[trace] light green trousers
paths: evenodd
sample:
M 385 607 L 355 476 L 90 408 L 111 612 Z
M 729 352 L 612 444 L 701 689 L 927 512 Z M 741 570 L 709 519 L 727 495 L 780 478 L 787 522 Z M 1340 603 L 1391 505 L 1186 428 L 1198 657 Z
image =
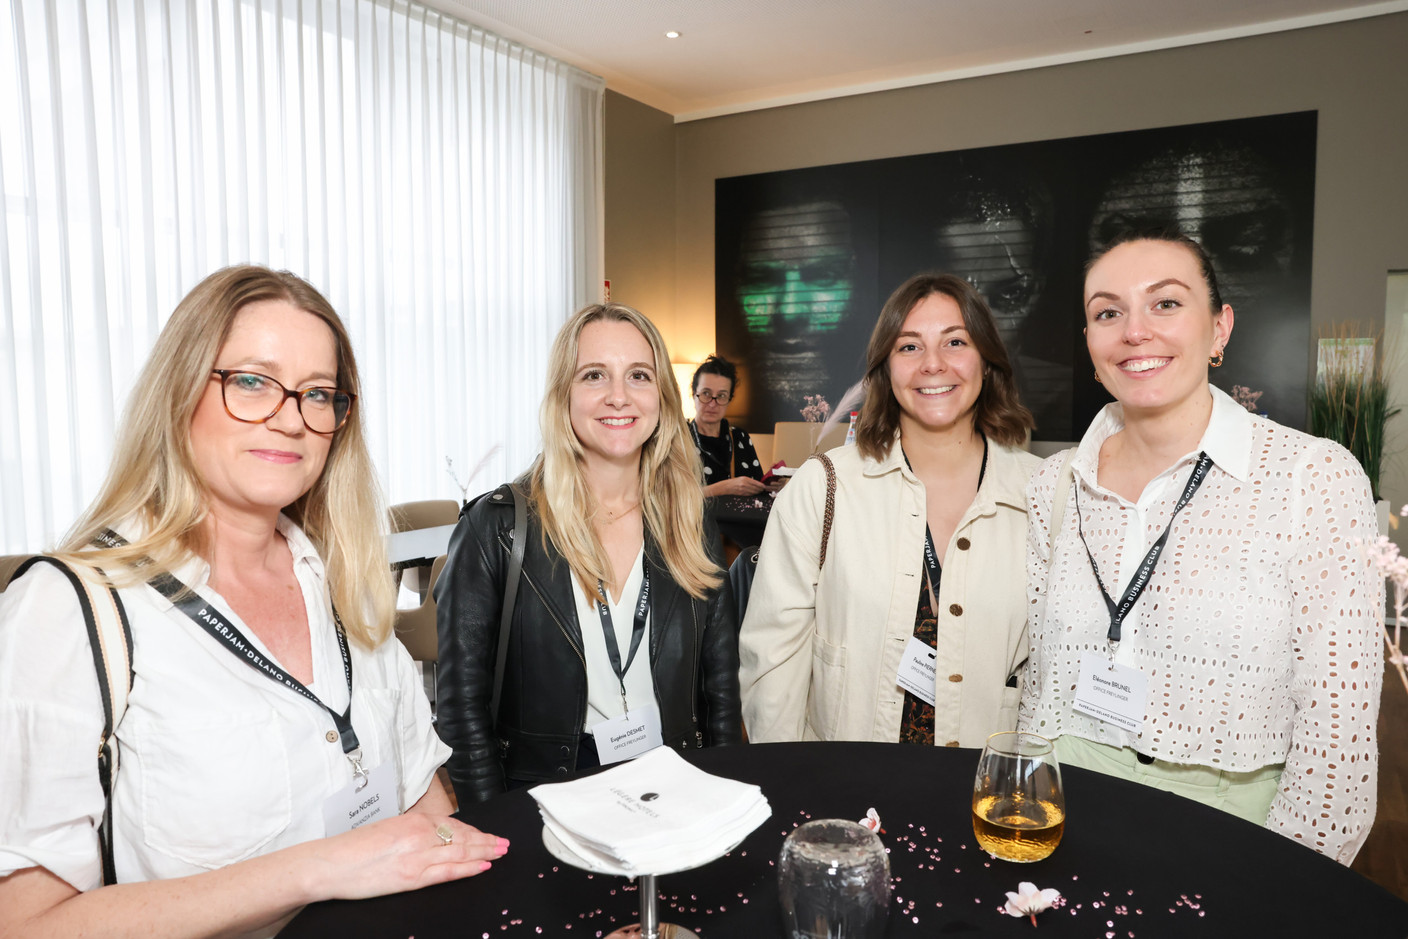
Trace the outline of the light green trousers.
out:
M 1118 748 L 1069 735 L 1062 735 L 1053 742 L 1059 764 L 1077 766 L 1162 789 L 1224 811 L 1260 825 L 1265 825 L 1270 805 L 1276 794 L 1284 765 L 1278 764 L 1246 772 L 1229 772 L 1206 766 L 1176 764 L 1159 760 L 1147 765 L 1138 761 L 1136 751 L 1130 748 Z

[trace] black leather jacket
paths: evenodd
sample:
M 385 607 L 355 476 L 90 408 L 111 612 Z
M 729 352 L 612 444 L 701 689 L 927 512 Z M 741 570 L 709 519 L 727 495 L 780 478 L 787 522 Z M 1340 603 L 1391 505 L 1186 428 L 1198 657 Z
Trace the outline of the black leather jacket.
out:
M 507 485 L 467 504 L 449 544 L 447 563 L 435 587 L 438 626 L 437 727 L 441 738 L 454 750 L 447 767 L 459 801 L 484 800 L 506 789 L 505 779 L 552 780 L 574 771 L 587 708 L 587 679 L 581 631 L 576 613 L 568 564 L 550 547 L 545 551 L 537 516 L 529 506 L 526 551 L 514 610 L 497 727 L 493 726 L 489 712 L 505 578 L 511 549 L 514 514 Z M 741 742 L 736 615 L 727 581 L 705 601 L 693 599 L 672 581 L 647 534 L 646 555 L 651 575 L 651 617 L 649 655 L 665 745 L 684 749 Z M 711 526 L 706 526 L 706 544 L 719 544 Z

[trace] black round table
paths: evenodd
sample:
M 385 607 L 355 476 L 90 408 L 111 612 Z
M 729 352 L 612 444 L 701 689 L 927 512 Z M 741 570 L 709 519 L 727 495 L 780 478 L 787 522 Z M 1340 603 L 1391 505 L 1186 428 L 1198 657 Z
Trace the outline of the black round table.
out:
M 861 819 L 872 806 L 881 817 L 894 885 L 888 937 L 967 935 L 1152 939 L 1156 937 L 1408 937 L 1408 904 L 1352 871 L 1276 833 L 1180 797 L 1084 770 L 1064 769 L 1068 816 L 1063 843 L 1049 859 L 1027 865 L 996 861 L 975 847 L 969 802 L 978 750 L 868 743 L 798 743 L 743 746 L 697 751 L 687 758 L 708 772 L 760 785 L 774 814 L 730 854 L 703 867 L 658 878 L 661 920 L 685 925 L 705 937 L 776 937 L 782 934 L 774 865 L 786 833 L 811 818 Z M 483 875 L 398 896 L 316 904 L 304 910 L 280 936 L 493 939 L 497 937 L 598 937 L 637 919 L 638 901 L 634 883 L 618 877 L 588 874 L 557 861 L 543 846 L 537 805 L 524 790 L 463 809 L 463 820 L 513 841 L 509 853 Z M 1000 909 L 1022 880 L 1061 890 L 1065 904 L 1037 916 L 1038 933 L 1027 918 L 1011 918 Z
M 717 496 L 706 499 L 707 509 L 712 515 L 723 534 L 741 548 L 753 547 L 760 545 L 773 503 L 773 494 L 765 492 L 755 496 Z

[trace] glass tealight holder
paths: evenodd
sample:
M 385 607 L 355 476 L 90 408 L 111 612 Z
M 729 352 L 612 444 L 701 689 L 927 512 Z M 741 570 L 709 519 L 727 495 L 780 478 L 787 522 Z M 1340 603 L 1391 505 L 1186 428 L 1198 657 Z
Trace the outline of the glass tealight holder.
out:
M 792 939 L 878 939 L 884 935 L 889 913 L 891 887 L 888 857 L 877 833 L 853 821 L 827 819 L 811 821 L 798 827 L 785 839 L 778 865 L 779 890 L 786 935 Z

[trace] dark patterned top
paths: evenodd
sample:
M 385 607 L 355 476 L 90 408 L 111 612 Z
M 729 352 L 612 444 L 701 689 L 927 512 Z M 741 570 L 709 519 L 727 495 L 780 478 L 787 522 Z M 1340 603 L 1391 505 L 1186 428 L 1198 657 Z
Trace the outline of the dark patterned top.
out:
M 705 486 L 736 476 L 745 476 L 761 481 L 763 477 L 759 458 L 748 434 L 739 428 L 732 427 L 725 418 L 721 423 L 720 434 L 715 437 L 700 434 L 693 419 L 689 421 L 689 427 L 703 466 L 703 482 Z
M 921 744 L 933 746 L 935 742 L 934 707 L 906 690 L 904 694 L 904 701 L 898 742 Z M 927 579 L 921 583 L 913 635 L 931 647 L 937 647 L 937 620 L 931 605 Z
M 906 690 L 898 742 L 931 745 L 935 744 L 935 708 Z M 924 580 L 920 583 L 919 598 L 913 635 L 931 648 L 937 648 L 937 619 L 931 603 L 929 576 L 926 571 Z M 988 458 L 988 442 L 983 436 L 983 455 L 976 488 L 980 489 L 985 476 Z M 932 595 L 938 597 L 942 572 L 938 570 L 932 585 Z M 907 467 L 910 462 L 905 456 Z

